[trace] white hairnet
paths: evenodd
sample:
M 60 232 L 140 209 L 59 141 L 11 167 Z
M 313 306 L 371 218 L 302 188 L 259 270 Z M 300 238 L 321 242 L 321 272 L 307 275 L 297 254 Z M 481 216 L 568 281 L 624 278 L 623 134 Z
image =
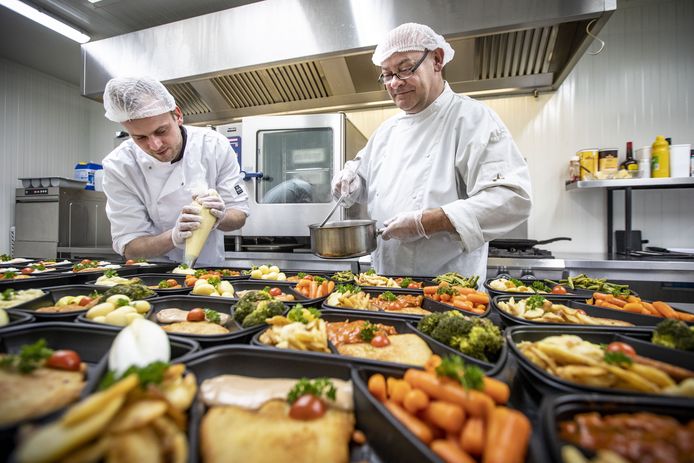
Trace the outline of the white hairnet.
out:
M 454 51 L 442 36 L 433 31 L 429 26 L 415 23 L 405 23 L 390 31 L 382 41 L 378 44 L 372 57 L 372 61 L 375 65 L 379 66 L 393 54 L 399 52 L 433 50 L 440 48 L 443 50 L 443 65 L 451 61 L 454 55 Z
M 160 115 L 174 110 L 176 106 L 174 98 L 160 82 L 148 77 L 118 77 L 110 80 L 107 84 L 103 96 L 105 112 L 105 117 L 112 121 L 120 123 L 131 120 Z

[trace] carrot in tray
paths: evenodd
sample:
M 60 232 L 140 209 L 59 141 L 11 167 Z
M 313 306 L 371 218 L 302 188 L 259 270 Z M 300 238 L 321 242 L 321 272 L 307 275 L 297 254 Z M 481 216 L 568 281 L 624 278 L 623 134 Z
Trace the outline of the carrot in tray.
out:
M 432 401 L 429 405 L 423 412 L 423 416 L 427 422 L 431 423 L 449 433 L 458 433 L 462 430 L 465 420 L 465 411 L 458 405 L 442 401 Z
M 387 389 L 385 377 L 379 373 L 371 376 L 368 381 L 367 385 L 369 392 L 381 402 L 385 402 L 387 399 Z
M 418 418 L 410 414 L 396 403 L 387 400 L 384 405 L 394 416 L 418 438 L 425 443 L 428 444 L 433 440 L 433 431 L 427 424 Z
M 403 402 L 403 407 L 410 413 L 414 414 L 428 407 L 430 402 L 428 397 L 426 393 L 419 389 L 415 389 L 410 390 L 405 396 Z
M 460 444 L 463 450 L 471 455 L 478 457 L 482 455 L 485 444 L 485 425 L 483 419 L 476 417 L 470 417 L 466 422 L 460 437 Z
M 690 323 L 694 322 L 694 314 L 687 313 L 685 312 L 678 311 L 675 313 L 677 313 L 679 320 Z
M 467 300 L 475 304 L 488 305 L 489 303 L 489 297 L 487 294 L 478 292 L 476 293 L 472 293 L 467 295 Z
M 497 405 L 503 405 L 507 403 L 509 399 L 510 395 L 510 387 L 505 383 L 496 379 L 489 377 L 485 376 L 483 379 L 484 383 L 484 392 L 492 398 Z
M 497 407 L 492 411 L 488 423 L 486 439 L 482 463 L 521 463 L 524 461 L 531 432 L 531 426 L 527 417 L 519 411 L 513 410 L 506 407 Z
M 452 441 L 448 440 L 438 439 L 431 442 L 431 450 L 443 460 L 447 463 L 476 463 L 474 459 Z
M 679 319 L 677 313 L 667 304 L 663 302 L 659 301 L 652 302 L 652 306 L 660 313 L 660 315 L 666 318 Z
M 627 303 L 628 302 L 624 300 L 613 296 L 609 296 L 607 300 L 607 302 L 615 305 L 620 307 L 624 307 Z
M 437 286 L 425 286 L 423 289 L 423 293 L 427 295 L 435 295 L 439 287 Z
M 628 312 L 640 314 L 643 313 L 644 309 L 642 303 L 628 303 L 621 307 L 621 310 Z

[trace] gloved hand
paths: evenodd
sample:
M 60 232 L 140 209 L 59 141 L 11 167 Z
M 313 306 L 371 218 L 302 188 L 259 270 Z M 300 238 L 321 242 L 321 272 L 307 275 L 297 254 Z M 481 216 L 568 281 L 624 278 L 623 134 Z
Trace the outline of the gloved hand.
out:
M 342 203 L 343 207 L 349 207 L 354 204 L 362 189 L 362 182 L 357 173 L 347 168 L 345 168 L 336 174 L 333 178 L 331 183 L 332 191 L 332 195 L 336 201 L 345 193 L 346 196 Z
M 421 238 L 429 238 L 422 224 L 422 220 L 423 210 L 418 210 L 398 214 L 390 219 L 384 221 L 385 229 L 382 235 L 383 240 L 396 239 L 405 242 L 410 242 L 415 241 Z
M 217 219 L 214 226 L 215 229 L 221 219 L 223 219 L 226 213 L 226 207 L 224 201 L 214 189 L 210 189 L 205 192 L 194 196 L 193 199 L 200 203 L 204 207 L 209 209 L 211 214 Z
M 182 249 L 185 247 L 185 240 L 191 236 L 193 230 L 199 228 L 202 219 L 200 215 L 201 211 L 200 207 L 191 205 L 185 205 L 182 209 L 180 214 L 172 231 L 172 240 L 175 247 Z

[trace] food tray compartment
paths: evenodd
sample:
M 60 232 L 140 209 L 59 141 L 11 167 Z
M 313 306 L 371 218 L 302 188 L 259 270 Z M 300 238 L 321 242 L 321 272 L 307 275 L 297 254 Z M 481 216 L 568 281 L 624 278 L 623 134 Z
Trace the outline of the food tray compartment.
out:
M 502 291 L 494 289 L 489 284 L 494 280 L 498 279 L 500 277 L 494 277 L 492 278 L 488 278 L 483 284 L 484 289 L 488 292 L 491 298 L 502 295 L 531 296 L 536 294 L 566 299 L 586 299 L 592 297 L 593 291 L 590 291 L 582 289 L 576 289 L 572 290 L 567 287 L 568 294 L 562 295 L 555 295 L 548 293 L 530 293 L 507 291 Z M 540 281 L 551 288 L 553 285 L 542 279 L 532 278 L 516 278 L 519 280 L 525 285 L 530 286 L 535 281 Z
M 231 281 L 241 280 L 245 280 L 249 279 L 249 275 L 243 273 L 249 269 L 234 267 L 222 267 L 202 266 L 194 267 L 194 270 L 199 270 L 201 269 L 213 271 L 216 270 L 230 270 L 237 271 L 241 274 L 237 276 L 224 276 L 220 278 Z M 173 267 L 171 270 L 165 273 L 172 273 L 172 270 L 177 267 Z M 176 275 L 180 275 L 185 276 L 186 274 L 173 273 Z
M 249 346 L 235 345 L 233 346 L 219 346 L 196 353 L 185 359 L 186 368 L 197 376 L 198 386 L 206 379 L 225 374 L 233 374 L 261 378 L 307 378 L 329 377 L 347 380 L 352 379 L 352 371 L 349 363 L 333 357 L 318 356 L 305 353 L 278 349 L 272 350 Z M 198 453 L 200 442 L 199 433 L 201 420 L 207 408 L 197 396 L 190 410 L 189 427 L 189 462 L 200 461 Z M 351 462 L 379 463 L 389 461 L 406 461 L 410 458 L 403 452 L 401 459 L 379 459 L 369 447 L 373 442 L 367 433 L 367 444 L 360 446 L 351 443 Z M 357 398 L 355 397 L 355 412 L 356 422 L 355 429 L 364 430 L 363 422 L 369 416 L 357 408 Z M 388 439 L 392 442 L 400 443 L 402 436 L 393 435 Z
M 73 272 L 70 267 L 69 271 L 65 272 L 67 274 L 74 275 L 74 282 L 78 284 L 84 284 L 89 281 L 93 281 L 104 274 L 106 270 L 97 270 L 89 271 Z M 121 268 L 111 269 L 117 272 L 118 276 L 122 277 L 127 278 L 135 276 L 139 273 L 139 269 L 130 267 L 132 268 L 119 267 Z
M 95 291 L 95 286 L 81 284 L 69 285 L 42 288 L 47 293 L 38 298 L 23 303 L 8 310 L 18 310 L 27 312 L 34 316 L 38 321 L 72 321 L 82 314 L 86 313 L 87 309 L 69 312 L 59 313 L 50 313 L 36 312 L 37 309 L 54 305 L 61 297 L 68 296 L 89 295 Z M 107 287 L 100 287 L 102 293 Z
M 644 318 L 644 322 L 648 324 L 644 326 L 655 326 L 666 318 L 653 315 L 641 314 L 634 314 Z M 611 314 L 615 313 L 625 313 L 625 311 L 621 310 L 603 307 L 599 307 L 594 305 L 589 304 L 584 301 L 577 301 L 577 308 L 593 307 L 602 309 L 608 312 L 605 312 Z M 679 312 L 683 312 L 690 313 L 686 311 L 681 309 L 680 309 L 675 306 L 668 304 L 674 310 Z M 694 322 L 684 322 L 689 325 L 694 325 Z M 648 302 L 652 303 L 654 301 L 641 300 L 644 302 Z
M 662 355 L 667 355 L 687 359 L 694 366 L 694 351 L 688 351 L 666 347 L 651 342 L 653 331 L 652 329 L 648 330 L 636 332 L 637 331 L 631 331 L 617 334 L 618 340 L 630 344 L 634 347 L 639 346 L 643 346 L 644 349 L 653 349 L 662 352 Z
M 355 366 L 352 377 L 355 389 L 355 405 L 360 414 L 362 421 L 362 430 L 373 444 L 374 450 L 387 461 L 410 462 L 444 462 L 430 448 L 413 434 L 396 418 L 387 410 L 383 404 L 370 394 L 367 387 L 368 379 L 372 374 L 381 373 L 386 377 L 390 376 L 402 378 L 407 368 L 403 367 L 375 366 Z M 523 409 L 524 403 L 514 403 L 512 394 L 508 405 L 525 413 L 531 421 L 532 433 L 525 461 L 529 463 L 545 463 L 541 449 L 543 445 L 540 438 L 537 424 L 530 413 Z
M 24 267 L 37 262 L 38 259 L 32 258 L 14 257 L 8 261 L 0 261 L 0 269 L 3 269 L 7 267 L 12 267 L 19 268 Z M 10 262 L 14 259 L 25 259 L 20 262 Z
M 42 338 L 46 340 L 47 346 L 55 350 L 62 349 L 74 350 L 79 354 L 82 361 L 87 365 L 86 382 L 80 397 L 84 398 L 95 390 L 107 367 L 107 355 L 118 332 L 96 326 L 62 322 L 47 322 L 39 324 L 17 326 L 4 331 L 0 339 L 0 353 L 18 353 L 23 345 L 32 344 Z M 62 414 L 64 408 L 20 422 L 0 427 L 0 456 L 7 457 L 15 446 L 15 435 L 20 424 L 27 422 L 47 422 Z M 193 340 L 171 337 L 170 342 L 172 361 L 192 354 L 200 349 L 200 345 Z
M 520 371 L 528 377 L 528 382 L 537 392 L 554 395 L 560 392 L 567 393 L 595 393 L 649 397 L 668 397 L 671 401 L 678 402 L 692 401 L 691 399 L 683 396 L 670 396 L 620 389 L 583 385 L 559 378 L 552 375 L 533 363 L 521 353 L 516 344 L 522 341 L 536 342 L 550 336 L 556 336 L 565 334 L 580 336 L 583 340 L 597 344 L 608 344 L 615 341 L 625 341 L 610 328 L 560 327 L 516 326 L 505 330 L 506 341 L 512 353 L 518 360 Z M 686 358 L 673 356 L 669 353 L 654 345 L 637 345 L 632 345 L 638 355 L 671 364 L 685 369 L 694 370 L 694 360 Z
M 571 420 L 576 414 L 591 412 L 597 412 L 604 416 L 625 413 L 647 412 L 659 415 L 670 416 L 685 424 L 694 417 L 694 402 L 673 404 L 668 398 L 617 396 L 609 396 L 594 394 L 577 394 L 551 398 L 544 401 L 541 408 L 542 426 L 539 431 L 542 433 L 548 460 L 558 462 L 562 461 L 561 454 L 561 447 L 567 444 L 576 446 L 580 450 L 588 457 L 593 457 L 593 452 L 560 439 L 559 426 L 560 421 Z
M 164 273 L 168 272 L 177 266 L 175 263 L 157 262 L 147 262 L 148 265 L 136 264 L 126 264 L 124 262 L 117 263 L 126 269 L 137 269 L 139 274 Z
M 536 322 L 518 317 L 505 311 L 498 306 L 498 302 L 508 302 L 512 297 L 517 301 L 533 296 L 531 295 L 520 295 L 517 294 L 512 296 L 508 295 L 497 296 L 492 299 L 491 304 L 502 320 L 505 326 L 525 325 L 540 326 L 572 326 L 595 327 L 604 327 L 616 331 L 627 331 L 635 329 L 645 326 L 652 326 L 657 323 L 658 318 L 629 312 L 610 309 L 589 305 L 578 301 L 560 297 L 544 297 L 548 300 L 556 304 L 562 304 L 570 308 L 583 310 L 589 316 L 618 320 L 631 323 L 636 326 L 631 327 L 577 324 L 559 323 Z
M 255 290 L 262 290 L 267 287 L 271 288 L 276 287 L 280 288 L 282 292 L 295 297 L 294 301 L 285 302 L 285 304 L 292 305 L 299 303 L 305 306 L 315 305 L 321 302 L 324 298 L 309 299 L 294 289 L 295 283 L 289 283 L 285 281 L 265 280 L 245 280 L 232 283 L 234 290 L 235 298 L 228 298 L 235 303 L 239 300 L 239 298 L 236 293 L 240 291 Z
M 62 285 L 78 284 L 75 274 L 69 273 L 64 273 L 59 270 L 54 272 L 50 272 L 29 277 L 29 278 L 5 280 L 0 279 L 0 292 L 7 288 L 11 288 L 16 290 L 25 289 L 43 288 Z
M 233 316 L 233 301 L 227 298 L 195 296 L 167 296 L 154 299 L 149 301 L 152 305 L 152 310 L 148 317 L 151 320 L 156 322 L 156 313 L 161 310 L 168 308 L 177 308 L 185 310 L 190 310 L 194 308 L 207 308 Z M 221 344 L 238 343 L 248 343 L 261 326 L 257 326 L 248 328 L 243 328 L 231 318 L 226 327 L 230 330 L 230 333 L 215 335 L 197 335 L 181 333 L 166 333 L 171 335 L 195 340 L 205 347 Z
M 3 332 L 8 329 L 12 328 L 16 326 L 25 324 L 30 323 L 35 321 L 35 317 L 28 313 L 20 311 L 14 311 L 5 309 L 9 319 L 9 324 L 0 327 L 0 332 Z
M 443 356 L 456 353 L 455 351 L 431 339 L 419 332 L 408 321 L 367 314 L 355 317 L 333 310 L 326 310 L 321 313 L 321 318 L 328 322 L 352 321 L 361 320 L 369 321 L 375 324 L 379 323 L 392 326 L 397 330 L 398 334 L 414 334 L 420 337 L 427 343 L 433 354 Z M 357 364 L 388 365 L 397 367 L 404 366 L 413 366 L 408 364 L 370 359 L 344 355 L 340 354 L 335 346 L 328 339 L 328 347 L 333 353 L 311 352 L 320 355 L 325 355 L 331 357 L 340 357 Z M 263 344 L 259 339 L 261 334 L 270 327 L 266 325 L 253 337 L 252 344 L 265 348 L 293 352 L 306 352 L 297 350 L 279 348 L 274 346 Z M 481 366 L 485 363 L 475 360 L 474 363 Z M 468 361 L 467 357 L 463 356 Z
M 185 276 L 181 275 L 173 275 L 169 273 L 151 273 L 147 274 L 141 274 L 131 275 L 127 278 L 140 278 L 145 286 L 155 285 L 156 287 L 161 280 L 173 279 L 183 286 L 180 288 L 168 289 L 154 288 L 150 288 L 158 294 L 161 295 L 187 294 L 190 292 L 191 288 L 184 285 Z M 96 285 L 96 278 L 86 282 L 87 285 L 93 285 L 99 289 L 108 288 L 108 286 L 100 285 Z
M 433 280 L 434 277 L 428 276 L 411 276 L 387 274 L 378 274 L 378 276 L 395 279 L 398 278 L 410 278 L 414 281 L 423 283 L 422 286 L 427 286 L 438 285 Z M 327 278 L 333 280 L 337 284 L 356 284 L 354 279 L 350 281 L 339 281 L 333 278 L 336 272 L 327 274 Z M 358 285 L 365 289 L 376 289 L 378 290 L 389 289 L 389 287 L 380 286 Z M 422 288 L 412 288 L 390 287 L 392 289 L 418 292 L 422 292 Z
M 361 314 L 374 314 L 380 316 L 384 316 L 412 320 L 420 320 L 424 315 L 395 312 L 391 312 L 370 310 L 363 310 L 347 308 L 343 308 L 327 304 L 327 298 L 322 304 L 322 308 L 336 311 L 354 316 L 358 316 Z M 424 297 L 422 304 L 422 308 L 431 312 L 443 312 L 451 310 L 459 310 L 449 305 L 440 303 Z M 419 295 L 412 292 L 412 291 L 383 288 L 378 289 L 363 289 L 364 292 L 370 294 L 373 299 L 384 292 L 389 291 L 396 295 Z M 464 314 L 472 316 L 486 316 L 490 311 L 489 306 L 484 313 L 479 315 L 469 312 L 460 311 Z

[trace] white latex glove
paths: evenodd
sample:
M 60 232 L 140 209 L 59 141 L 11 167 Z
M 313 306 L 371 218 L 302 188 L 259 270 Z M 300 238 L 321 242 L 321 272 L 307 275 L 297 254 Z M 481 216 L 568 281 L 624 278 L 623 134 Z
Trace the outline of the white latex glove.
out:
M 203 193 L 195 196 L 192 198 L 204 207 L 209 209 L 211 214 L 217 219 L 214 227 L 215 229 L 219 223 L 224 217 L 226 213 L 226 206 L 223 200 L 213 188 Z
M 342 203 L 342 207 L 351 207 L 356 201 L 356 199 L 359 195 L 362 188 L 362 183 L 360 178 L 356 172 L 346 168 L 336 174 L 333 178 L 331 183 L 332 191 L 332 195 L 336 201 L 345 193 L 346 196 Z
M 182 249 L 185 247 L 185 240 L 191 236 L 192 236 L 192 231 L 200 227 L 202 218 L 200 214 L 201 212 L 201 207 L 190 205 L 185 205 L 182 209 L 180 214 L 172 231 L 172 240 L 175 247 Z
M 385 221 L 384 224 L 386 227 L 382 235 L 383 240 L 396 239 L 405 242 L 415 241 L 421 238 L 429 238 L 422 224 L 422 210 L 418 210 L 399 214 Z

